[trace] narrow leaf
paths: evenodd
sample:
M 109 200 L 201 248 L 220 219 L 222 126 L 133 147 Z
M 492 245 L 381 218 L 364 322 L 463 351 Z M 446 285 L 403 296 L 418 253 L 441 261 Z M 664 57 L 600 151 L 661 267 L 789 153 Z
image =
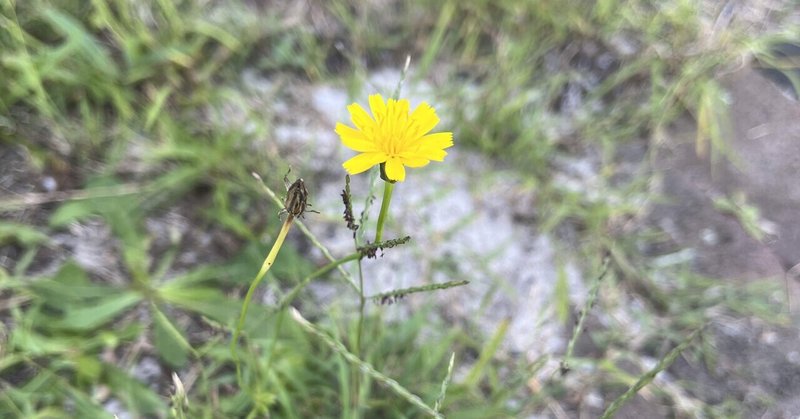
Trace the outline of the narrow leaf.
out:
M 108 297 L 98 304 L 88 306 L 75 309 L 67 312 L 63 319 L 58 324 L 59 327 L 70 329 L 85 330 L 93 329 L 104 324 L 142 300 L 142 295 L 131 291 L 123 291 L 119 296 Z
M 164 314 L 154 303 L 151 307 L 154 320 L 154 343 L 159 355 L 168 363 L 174 367 L 182 367 L 186 363 L 189 353 L 193 349 L 187 340 L 174 324 L 171 319 Z
M 10 243 L 18 243 L 24 246 L 31 246 L 45 242 L 49 239 L 47 235 L 30 226 L 18 223 L 4 222 L 0 222 L 0 245 L 4 245 Z
M 468 387 L 474 387 L 483 375 L 483 371 L 494 356 L 504 338 L 510 324 L 509 319 L 504 319 L 500 324 L 489 342 L 482 349 L 478 360 L 469 373 L 464 383 Z

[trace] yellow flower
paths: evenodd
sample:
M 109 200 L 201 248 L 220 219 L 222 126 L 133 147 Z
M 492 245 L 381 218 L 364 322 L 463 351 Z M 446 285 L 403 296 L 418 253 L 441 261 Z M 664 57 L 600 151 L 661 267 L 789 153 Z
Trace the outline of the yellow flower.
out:
M 357 174 L 365 171 L 376 165 L 385 163 L 385 174 L 391 181 L 403 181 L 405 177 L 405 166 L 415 168 L 427 165 L 431 160 L 442 161 L 447 154 L 444 150 L 453 145 L 452 132 L 446 132 L 428 134 L 439 121 L 434 109 L 426 103 L 421 103 L 413 112 L 409 114 L 409 101 L 389 99 L 386 103 L 380 94 L 369 96 L 369 103 L 373 118 L 359 105 L 354 103 L 347 107 L 356 129 L 338 122 L 334 131 L 340 136 L 344 145 L 360 154 L 344 162 L 343 166 L 349 174 Z

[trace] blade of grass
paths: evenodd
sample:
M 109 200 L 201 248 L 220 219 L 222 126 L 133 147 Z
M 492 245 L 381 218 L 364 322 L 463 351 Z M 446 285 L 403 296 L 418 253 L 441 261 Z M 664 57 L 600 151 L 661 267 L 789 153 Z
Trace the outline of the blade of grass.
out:
M 290 311 L 293 320 L 299 324 L 303 329 L 321 339 L 325 345 L 343 357 L 350 363 L 356 366 L 364 373 L 387 386 L 399 396 L 435 418 L 442 419 L 443 416 L 425 403 L 420 397 L 412 393 L 397 382 L 378 371 L 368 363 L 360 359 L 348 351 L 342 343 L 333 339 L 327 334 L 307 320 L 295 309 L 295 308 L 291 307 Z
M 453 352 L 450 358 L 446 375 L 442 382 L 440 392 L 438 396 L 434 405 L 434 411 L 439 412 L 444 401 L 446 394 L 447 388 L 452 378 L 453 366 L 454 368 L 455 353 Z
M 376 302 L 381 302 L 387 300 L 392 300 L 397 298 L 401 298 L 407 295 L 415 293 L 446 289 L 466 285 L 470 283 L 468 280 L 456 280 L 442 283 L 438 283 L 426 285 L 393 290 L 367 297 L 366 299 L 370 299 Z
M 700 333 L 703 327 L 694 331 L 682 341 L 679 345 L 674 348 L 649 371 L 640 377 L 638 381 L 633 385 L 624 393 L 612 402 L 603 414 L 602 419 L 606 419 L 613 418 L 616 412 L 631 398 L 641 389 L 653 381 L 657 374 L 669 367 L 677 358 L 691 343 L 696 336 Z
M 563 374 L 569 371 L 569 360 L 572 356 L 576 342 L 582 331 L 584 326 L 584 323 L 589 311 L 596 302 L 600 286 L 607 272 L 611 257 L 609 254 L 604 259 L 601 272 L 597 277 L 589 293 L 589 297 L 585 303 L 568 345 L 566 353 L 562 362 L 560 370 Z
M 510 319 L 506 318 L 499 325 L 491 339 L 482 349 L 478 360 L 472 368 L 464 381 L 464 385 L 468 387 L 472 387 L 476 386 L 479 380 L 483 375 L 483 371 L 494 356 L 503 340 L 508 330 L 510 323 Z

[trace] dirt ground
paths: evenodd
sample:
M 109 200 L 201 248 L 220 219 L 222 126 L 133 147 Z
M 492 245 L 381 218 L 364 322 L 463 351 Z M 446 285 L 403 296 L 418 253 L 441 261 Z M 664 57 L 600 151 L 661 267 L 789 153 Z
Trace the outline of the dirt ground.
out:
M 695 150 L 696 134 L 694 125 L 685 121 L 675 125 L 658 153 L 655 170 L 661 192 L 674 199 L 669 202 L 655 206 L 649 215 L 649 222 L 669 232 L 675 247 L 693 249 L 693 269 L 706 276 L 744 283 L 769 277 L 784 285 L 793 321 L 790 327 L 771 326 L 750 318 L 734 318 L 728 323 L 713 324 L 711 328 L 718 342 L 718 358 L 713 371 L 681 357 L 668 371 L 684 383 L 696 397 L 708 403 L 721 403 L 726 397 L 742 401 L 751 410 L 741 413 L 743 417 L 796 418 L 800 412 L 800 307 L 800 190 L 800 104 L 790 99 L 758 72 L 750 68 L 745 68 L 725 77 L 722 81 L 729 94 L 731 131 L 726 140 L 730 147 L 727 151 L 729 159 L 712 163 L 710 158 L 699 158 Z M 760 214 L 759 227 L 766 233 L 762 240 L 755 239 L 732 214 L 720 211 L 714 204 L 715 197 L 745 195 L 748 204 L 758 208 Z M 645 417 L 631 410 L 627 417 Z

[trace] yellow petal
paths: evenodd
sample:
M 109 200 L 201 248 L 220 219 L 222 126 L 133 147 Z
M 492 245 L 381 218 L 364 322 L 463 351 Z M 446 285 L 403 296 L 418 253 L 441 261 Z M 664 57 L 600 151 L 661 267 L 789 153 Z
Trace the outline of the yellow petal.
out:
M 347 107 L 348 110 L 351 116 L 351 120 L 358 129 L 362 131 L 369 132 L 373 131 L 376 123 L 362 107 L 355 102 Z
M 391 157 L 386 161 L 385 170 L 386 174 L 389 179 L 402 182 L 405 178 L 405 169 L 400 159 L 395 157 Z
M 444 150 L 438 149 L 421 149 L 414 154 L 419 157 L 435 161 L 442 161 L 447 154 Z
M 398 100 L 393 99 L 389 99 L 387 105 L 386 117 L 390 120 L 392 125 L 405 124 L 408 119 L 409 113 L 409 109 L 410 105 L 408 100 L 404 99 Z
M 411 157 L 401 156 L 401 160 L 404 165 L 413 168 L 417 168 L 425 166 L 431 161 L 428 159 L 415 156 Z
M 352 128 L 341 123 L 337 123 L 335 131 L 340 137 L 344 145 L 358 152 L 371 152 L 378 151 L 374 143 L 370 141 L 363 132 Z
M 413 125 L 414 124 L 417 131 L 416 134 L 422 136 L 430 131 L 439 123 L 439 119 L 432 107 L 425 102 L 422 102 L 414 111 L 411 115 L 410 119 Z
M 409 112 L 410 107 L 410 103 L 407 99 L 402 99 L 397 102 L 398 108 L 399 106 L 398 114 L 404 117 L 403 119 L 407 121 L 410 111 Z
M 426 135 L 421 138 L 420 147 L 423 148 L 433 148 L 442 149 L 447 148 L 453 146 L 453 134 L 450 132 L 443 132 L 439 133 L 430 134 Z
M 408 143 L 406 147 L 409 150 L 432 149 L 442 149 L 447 148 L 453 145 L 452 133 L 448 132 L 444 132 L 440 133 L 435 133 L 417 137 Z
M 371 152 L 369 153 L 362 153 L 355 156 L 343 163 L 343 167 L 349 174 L 354 175 L 365 171 L 377 164 L 383 163 L 387 158 L 386 154 L 381 152 Z
M 380 94 L 369 95 L 369 105 L 375 120 L 379 122 L 385 118 L 386 112 L 386 105 L 383 98 Z

